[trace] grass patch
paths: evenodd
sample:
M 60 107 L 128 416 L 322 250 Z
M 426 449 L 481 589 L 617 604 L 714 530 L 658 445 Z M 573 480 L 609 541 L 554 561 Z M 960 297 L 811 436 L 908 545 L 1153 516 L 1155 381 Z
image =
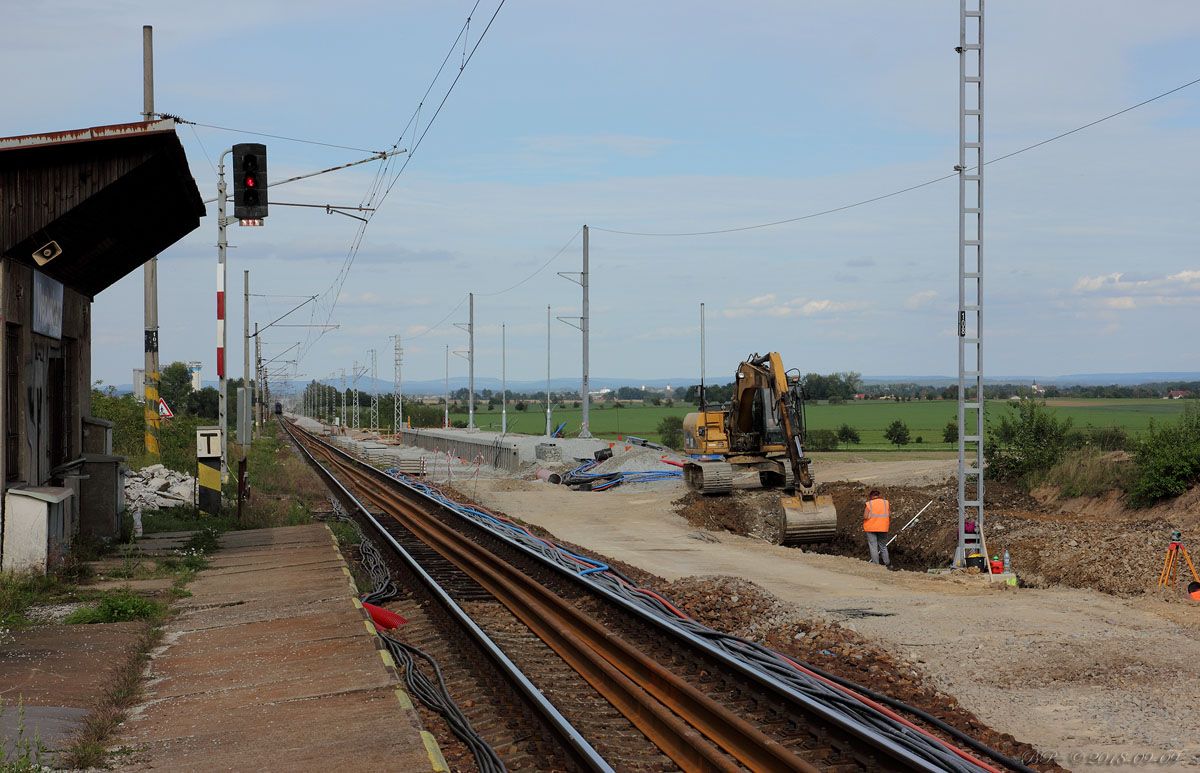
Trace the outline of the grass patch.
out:
M 1044 473 L 1034 476 L 1033 485 L 1055 485 L 1063 497 L 1097 497 L 1114 490 L 1125 490 L 1133 478 L 1133 466 L 1126 455 L 1119 453 L 1106 453 L 1094 448 L 1086 447 L 1067 452 L 1060 461 Z
M 333 533 L 340 546 L 345 547 L 353 547 L 358 546 L 361 542 L 362 536 L 360 530 L 356 528 L 353 524 L 347 522 L 330 520 L 326 523 Z
M 107 748 L 116 731 L 127 716 L 128 712 L 140 698 L 143 690 L 143 673 L 151 652 L 161 640 L 163 630 L 156 626 L 148 627 L 135 648 L 86 718 L 82 729 L 64 755 L 64 767 L 74 769 L 84 769 L 105 767 L 107 763 Z
M 82 607 L 69 614 L 64 620 L 64 624 L 89 624 L 125 622 L 139 620 L 159 621 L 165 616 L 166 608 L 163 604 L 140 595 L 127 588 L 105 592 L 95 604 Z
M 73 588 L 54 575 L 47 575 L 5 572 L 0 574 L 0 629 L 20 627 L 33 624 L 25 615 L 30 607 L 53 602 L 71 593 Z

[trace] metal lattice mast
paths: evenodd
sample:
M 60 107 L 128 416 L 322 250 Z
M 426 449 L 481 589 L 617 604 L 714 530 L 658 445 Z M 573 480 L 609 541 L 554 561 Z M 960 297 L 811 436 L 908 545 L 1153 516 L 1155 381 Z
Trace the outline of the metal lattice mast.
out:
M 984 165 L 984 0 L 960 0 L 960 43 L 956 49 L 960 58 L 959 160 L 956 168 L 959 178 L 959 256 L 958 359 L 958 541 L 953 565 L 962 567 L 970 553 L 981 550 L 984 524 L 984 424 L 985 402 L 983 386 Z M 969 533 L 965 522 L 974 519 L 976 528 Z
M 357 361 L 353 361 L 352 380 L 353 402 L 352 406 L 353 412 L 351 419 L 353 429 L 360 429 L 360 406 L 358 382 L 360 373 Z
M 402 364 L 403 350 L 400 336 L 396 335 L 392 337 L 394 344 L 394 373 L 393 396 L 393 434 L 398 434 L 403 422 L 402 391 Z
M 340 427 L 347 427 L 347 389 L 346 372 L 344 368 L 341 371 L 341 387 L 340 391 L 341 397 Z
M 371 365 L 371 381 L 370 385 L 371 395 L 370 420 L 370 430 L 375 433 L 379 433 L 379 396 L 377 386 L 378 377 L 377 366 L 377 350 L 373 348 L 369 350 Z

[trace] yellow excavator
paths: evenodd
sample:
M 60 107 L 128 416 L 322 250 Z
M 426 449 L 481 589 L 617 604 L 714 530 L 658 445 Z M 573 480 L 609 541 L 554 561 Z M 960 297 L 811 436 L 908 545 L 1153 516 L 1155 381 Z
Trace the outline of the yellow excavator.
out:
M 805 421 L 803 392 L 798 371 L 786 372 L 777 351 L 764 355 L 752 354 L 737 369 L 732 398 L 727 407 L 712 409 L 705 404 L 702 387 L 700 411 L 688 414 L 683 421 L 685 449 L 690 458 L 684 465 L 684 477 L 688 488 L 705 495 L 728 494 L 735 488 L 735 477 L 741 488 L 747 478 L 764 488 L 782 488 L 792 494 L 781 497 L 779 540 L 783 545 L 829 541 L 836 531 L 836 512 L 831 496 L 817 495 L 808 457 L 804 455 Z

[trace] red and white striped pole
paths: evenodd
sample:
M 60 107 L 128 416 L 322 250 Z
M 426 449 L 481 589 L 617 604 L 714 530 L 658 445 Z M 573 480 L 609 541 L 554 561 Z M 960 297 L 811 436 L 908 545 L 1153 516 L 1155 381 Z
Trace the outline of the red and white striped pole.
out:
M 226 204 L 226 188 L 224 176 L 224 159 L 233 149 L 228 149 L 221 154 L 218 167 L 217 201 L 218 205 L 218 255 L 216 299 L 217 303 L 217 337 L 216 364 L 219 381 L 219 416 L 221 456 L 220 463 L 221 481 L 225 483 L 228 479 L 227 428 L 227 386 L 225 362 L 226 337 L 225 318 L 226 260 L 227 241 L 225 208 Z

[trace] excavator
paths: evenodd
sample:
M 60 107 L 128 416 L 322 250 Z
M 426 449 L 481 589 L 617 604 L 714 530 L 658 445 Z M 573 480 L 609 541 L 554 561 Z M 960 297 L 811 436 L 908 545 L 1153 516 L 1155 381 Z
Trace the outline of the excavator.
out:
M 780 544 L 797 544 L 829 541 L 836 531 L 836 512 L 831 496 L 817 495 L 808 457 L 804 455 L 805 424 L 804 399 L 799 371 L 786 372 L 779 353 L 753 354 L 737 367 L 732 399 L 727 407 L 711 408 L 705 403 L 702 386 L 700 411 L 687 414 L 683 421 L 685 450 L 689 456 L 683 470 L 688 488 L 705 495 L 732 493 L 736 477 L 741 488 L 747 478 L 763 488 L 781 488 L 791 493 L 781 497 L 779 539 Z

